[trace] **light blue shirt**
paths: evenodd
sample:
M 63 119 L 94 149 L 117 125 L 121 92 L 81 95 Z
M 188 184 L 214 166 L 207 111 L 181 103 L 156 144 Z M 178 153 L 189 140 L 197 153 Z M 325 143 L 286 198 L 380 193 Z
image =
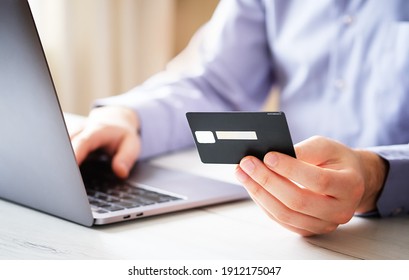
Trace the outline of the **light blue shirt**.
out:
M 385 158 L 389 163 L 389 172 L 384 189 L 378 202 L 378 209 L 382 217 L 409 212 L 409 1 L 402 0 L 342 1 L 328 0 L 300 1 L 280 0 L 226 0 L 221 2 L 202 35 L 198 60 L 190 62 L 189 70 L 177 72 L 165 71 L 155 76 L 142 85 L 123 95 L 98 101 L 97 105 L 113 104 L 131 107 L 137 112 L 141 121 L 142 157 L 148 157 L 192 145 L 193 141 L 185 116 L 186 111 L 259 111 L 273 85 L 281 89 L 280 101 L 281 108 L 286 114 L 294 142 L 298 142 L 314 135 L 323 135 L 340 141 L 352 147 L 370 148 Z

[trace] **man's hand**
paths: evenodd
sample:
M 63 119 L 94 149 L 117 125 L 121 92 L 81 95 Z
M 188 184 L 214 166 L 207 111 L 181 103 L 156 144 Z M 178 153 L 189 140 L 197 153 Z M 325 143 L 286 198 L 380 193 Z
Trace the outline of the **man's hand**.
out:
M 112 168 L 114 172 L 118 177 L 125 178 L 129 175 L 129 172 L 137 158 L 140 151 L 140 139 L 138 134 L 139 122 L 136 114 L 131 109 L 120 107 L 114 107 L 109 106 L 97 108 L 92 110 L 83 125 L 78 127 L 78 129 L 70 132 L 71 140 L 78 164 L 81 164 L 90 153 L 101 148 L 107 153 L 112 156 Z
M 354 213 L 370 211 L 376 209 L 376 201 L 381 190 L 388 169 L 382 158 L 375 154 L 367 151 L 351 149 L 335 141 L 322 137 L 313 137 L 295 145 L 297 159 L 275 152 L 271 152 L 265 155 L 263 162 L 254 157 L 244 157 L 236 169 L 236 176 L 242 183 L 256 203 L 273 219 L 285 227 L 303 236 L 328 233 L 335 230 L 340 224 L 346 223 L 353 217 Z

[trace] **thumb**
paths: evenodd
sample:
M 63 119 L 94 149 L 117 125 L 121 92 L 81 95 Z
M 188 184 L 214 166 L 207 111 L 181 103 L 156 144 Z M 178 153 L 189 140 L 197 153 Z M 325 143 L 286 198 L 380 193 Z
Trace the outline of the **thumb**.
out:
M 343 146 L 342 144 L 324 137 L 320 136 L 314 136 L 298 143 L 294 146 L 297 158 L 303 161 L 317 166 L 322 164 L 326 162 L 330 159 L 336 157 L 340 147 Z

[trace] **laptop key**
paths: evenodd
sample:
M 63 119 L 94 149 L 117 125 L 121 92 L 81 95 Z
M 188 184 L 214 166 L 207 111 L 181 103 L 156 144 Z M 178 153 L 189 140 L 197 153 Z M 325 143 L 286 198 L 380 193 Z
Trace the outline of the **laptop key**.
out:
M 101 207 L 102 208 L 105 210 L 110 211 L 108 212 L 120 211 L 118 210 L 122 210 L 125 208 L 115 205 L 109 205 Z
M 125 201 L 120 201 L 114 204 L 117 205 L 118 205 L 125 208 L 134 208 L 142 206 L 143 204 L 133 202 Z
M 87 192 L 92 209 L 99 213 L 113 212 L 116 211 L 150 205 L 169 202 L 175 200 L 179 200 L 180 198 L 146 189 L 124 182 L 117 180 L 109 180 L 105 182 L 101 182 L 101 180 L 90 180 L 91 186 L 88 185 Z

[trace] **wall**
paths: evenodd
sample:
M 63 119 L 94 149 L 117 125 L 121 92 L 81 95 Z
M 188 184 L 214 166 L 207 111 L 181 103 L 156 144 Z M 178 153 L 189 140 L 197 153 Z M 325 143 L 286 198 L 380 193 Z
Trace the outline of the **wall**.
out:
M 127 91 L 153 74 L 163 69 L 166 63 L 184 48 L 193 33 L 199 27 L 209 19 L 218 1 L 214 0 L 58 0 L 31 0 L 30 2 L 39 31 L 61 103 L 64 111 L 80 114 L 87 114 L 94 99 L 114 95 Z

